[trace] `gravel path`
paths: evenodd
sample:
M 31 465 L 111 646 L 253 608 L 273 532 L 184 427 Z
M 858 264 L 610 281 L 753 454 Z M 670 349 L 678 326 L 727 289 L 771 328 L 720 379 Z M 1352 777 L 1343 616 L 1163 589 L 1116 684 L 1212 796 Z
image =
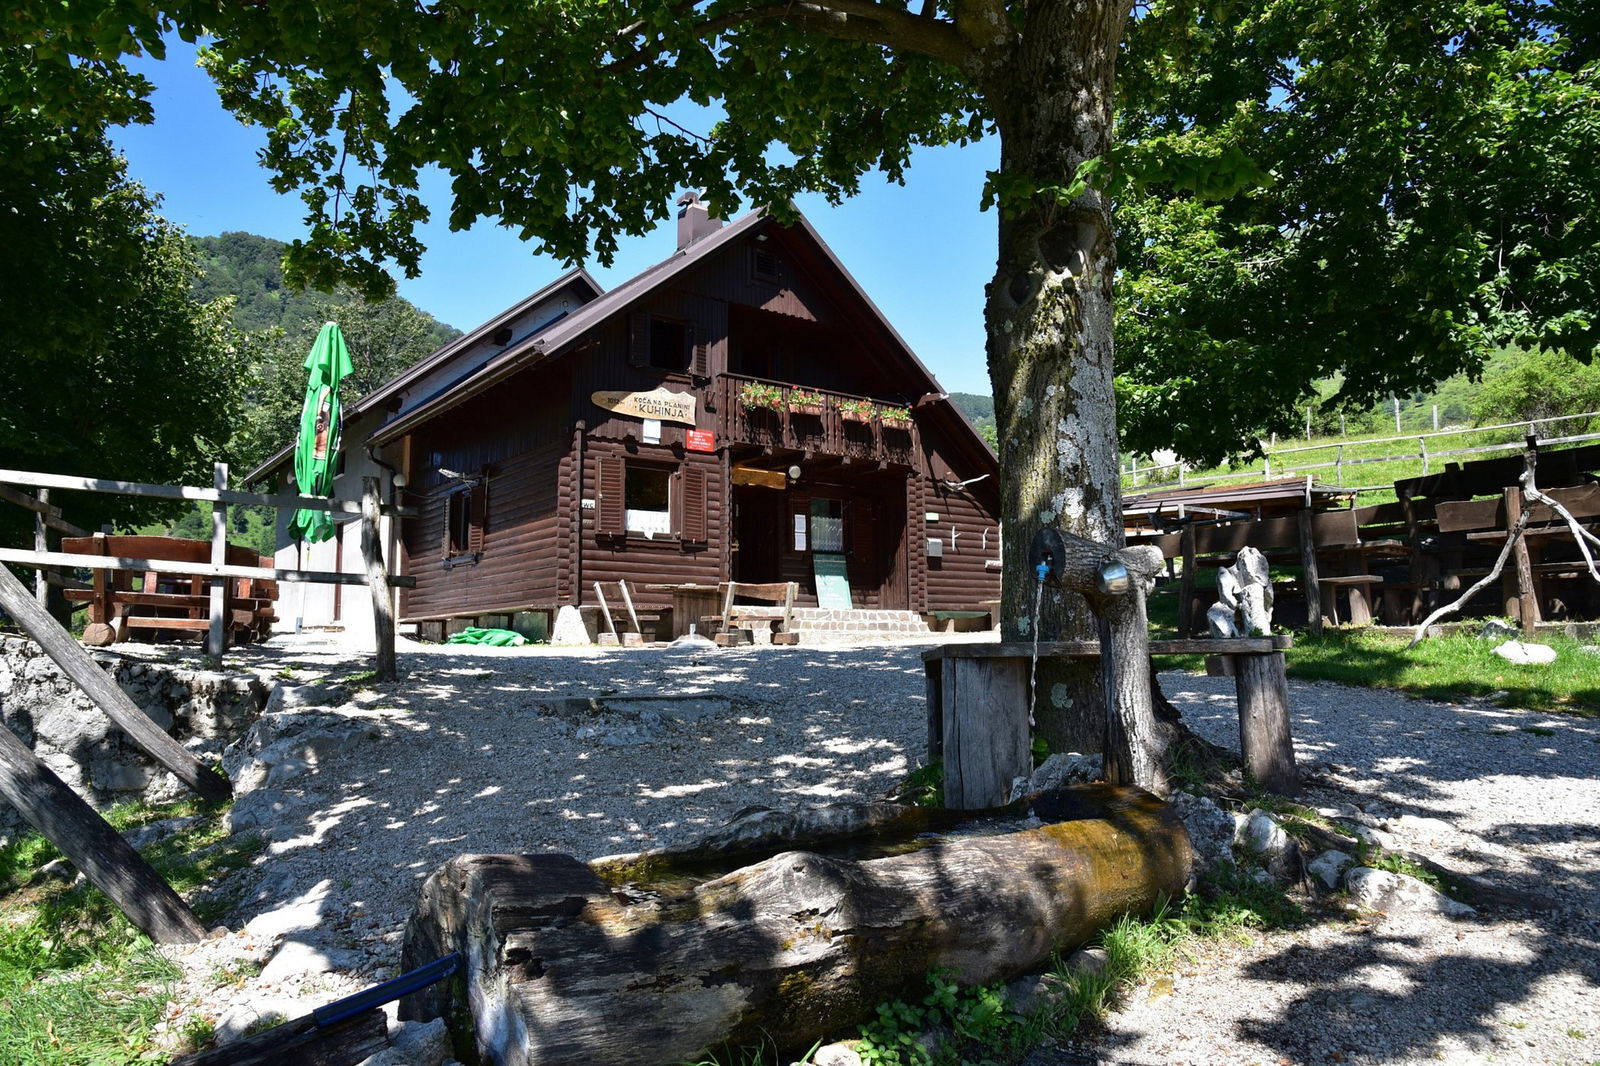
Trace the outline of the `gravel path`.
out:
M 446 858 L 462 852 L 568 851 L 586 859 L 689 839 L 749 804 L 779 806 L 879 796 L 920 759 L 925 741 L 922 645 L 674 650 L 444 649 L 401 643 L 405 683 L 365 691 L 340 713 L 369 722 L 378 739 L 285 785 L 294 803 L 256 867 L 239 875 L 244 902 L 228 923 L 234 934 L 186 953 L 195 1012 L 238 1025 L 247 1011 L 322 1001 L 393 973 L 401 928 L 422 879 Z M 1429 702 L 1331 685 L 1292 683 L 1293 725 L 1299 757 L 1333 765 L 1306 799 L 1313 805 L 1379 804 L 1400 843 L 1452 867 L 1551 897 L 1555 911 L 1525 913 L 1487 907 L 1477 919 L 1381 915 L 1209 947 L 1168 980 L 1140 990 L 1109 1024 L 1097 1052 L 1107 1064 L 1512 1062 L 1590 1064 L 1600 1059 L 1600 822 L 1600 721 Z M 1165 673 L 1163 687 L 1194 727 L 1218 743 L 1237 748 L 1232 681 Z M 319 947 L 331 970 L 315 977 L 269 968 L 260 978 L 217 980 L 229 958 L 268 959 L 282 932 L 271 924 L 287 909 L 317 917 L 288 937 Z M 342 661 L 335 648 L 270 647 L 245 651 L 245 664 L 269 672 L 295 662 L 304 674 Z M 642 714 L 596 714 L 570 698 L 668 696 L 691 699 Z

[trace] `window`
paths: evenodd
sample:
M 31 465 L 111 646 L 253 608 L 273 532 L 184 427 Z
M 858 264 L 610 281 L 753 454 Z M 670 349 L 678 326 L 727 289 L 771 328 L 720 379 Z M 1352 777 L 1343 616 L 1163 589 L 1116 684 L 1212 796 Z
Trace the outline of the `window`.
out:
M 684 371 L 688 365 L 689 349 L 689 329 L 685 322 L 652 318 L 650 325 L 650 336 L 649 365 L 654 368 L 672 371 Z
M 707 477 L 705 465 L 689 462 L 678 464 L 629 458 L 619 455 L 597 456 L 598 497 L 596 536 L 603 538 L 678 538 L 688 551 L 707 543 Z
M 625 530 L 630 533 L 640 533 L 647 537 L 670 535 L 672 531 L 671 512 L 671 474 L 667 469 L 634 463 L 628 463 L 625 476 Z
M 844 526 L 843 501 L 836 499 L 814 498 L 810 500 L 810 547 L 813 552 L 844 552 Z
M 464 484 L 451 490 L 446 498 L 442 552 L 444 563 L 448 566 L 466 562 L 475 562 L 482 552 L 486 522 L 487 489 L 484 481 L 480 479 L 472 483 Z
M 761 246 L 752 247 L 751 270 L 753 280 L 770 283 L 776 283 L 782 281 L 782 262 L 773 251 Z

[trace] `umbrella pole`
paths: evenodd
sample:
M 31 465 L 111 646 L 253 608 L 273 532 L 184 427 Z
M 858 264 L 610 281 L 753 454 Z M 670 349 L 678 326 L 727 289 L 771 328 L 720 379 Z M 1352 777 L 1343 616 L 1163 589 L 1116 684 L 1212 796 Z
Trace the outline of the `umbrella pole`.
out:
M 297 634 L 302 631 L 303 619 L 307 594 L 308 582 L 302 581 L 298 583 L 298 593 L 293 632 Z M 307 569 L 306 544 L 303 538 L 297 540 L 297 563 L 301 570 Z

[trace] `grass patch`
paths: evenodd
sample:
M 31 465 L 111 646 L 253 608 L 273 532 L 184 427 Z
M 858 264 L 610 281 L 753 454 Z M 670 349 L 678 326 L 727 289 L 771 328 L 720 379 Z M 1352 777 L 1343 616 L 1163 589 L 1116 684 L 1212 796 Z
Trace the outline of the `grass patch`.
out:
M 1541 635 L 1540 642 L 1548 644 L 1558 652 L 1554 663 L 1539 666 L 1510 664 L 1492 653 L 1493 643 L 1467 633 L 1454 633 L 1426 640 L 1415 649 L 1407 649 L 1408 637 L 1365 629 L 1327 630 L 1321 638 L 1300 634 L 1286 654 L 1289 675 L 1300 679 L 1333 681 L 1363 687 L 1386 688 L 1431 698 L 1491 697 L 1500 706 L 1600 716 L 1600 656 L 1582 652 L 1580 642 L 1559 634 Z
M 892 801 L 902 804 L 938 808 L 944 808 L 944 782 L 942 760 L 936 759 L 913 771 L 897 785 L 891 796 Z
M 89 884 L 75 886 L 39 873 L 41 867 L 60 856 L 56 848 L 37 834 L 29 834 L 0 850 L 0 1062 L 22 1066 L 105 1066 L 149 1060 L 156 1052 L 154 1026 L 162 1016 L 180 970 L 157 953 L 150 941 L 126 920 L 106 896 Z M 189 895 L 249 863 L 263 846 L 254 839 L 229 838 L 225 829 L 226 806 L 188 800 L 160 808 L 143 803 L 122 805 L 106 813 L 107 821 L 123 832 L 163 819 L 192 817 L 195 821 L 141 850 L 145 858 L 180 894 Z M 201 921 L 210 921 L 228 909 L 228 900 L 214 898 L 194 904 Z

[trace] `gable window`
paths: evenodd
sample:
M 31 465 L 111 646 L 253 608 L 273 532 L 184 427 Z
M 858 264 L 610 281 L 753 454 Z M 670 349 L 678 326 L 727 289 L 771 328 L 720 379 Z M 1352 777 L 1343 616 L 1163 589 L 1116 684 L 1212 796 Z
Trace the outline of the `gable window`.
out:
M 756 246 L 751 249 L 751 273 L 754 280 L 767 283 L 779 283 L 782 279 L 782 262 L 775 252 L 765 247 Z
M 651 318 L 649 334 L 649 365 L 654 368 L 681 372 L 687 368 L 689 355 L 689 331 L 687 323 L 657 318 Z

